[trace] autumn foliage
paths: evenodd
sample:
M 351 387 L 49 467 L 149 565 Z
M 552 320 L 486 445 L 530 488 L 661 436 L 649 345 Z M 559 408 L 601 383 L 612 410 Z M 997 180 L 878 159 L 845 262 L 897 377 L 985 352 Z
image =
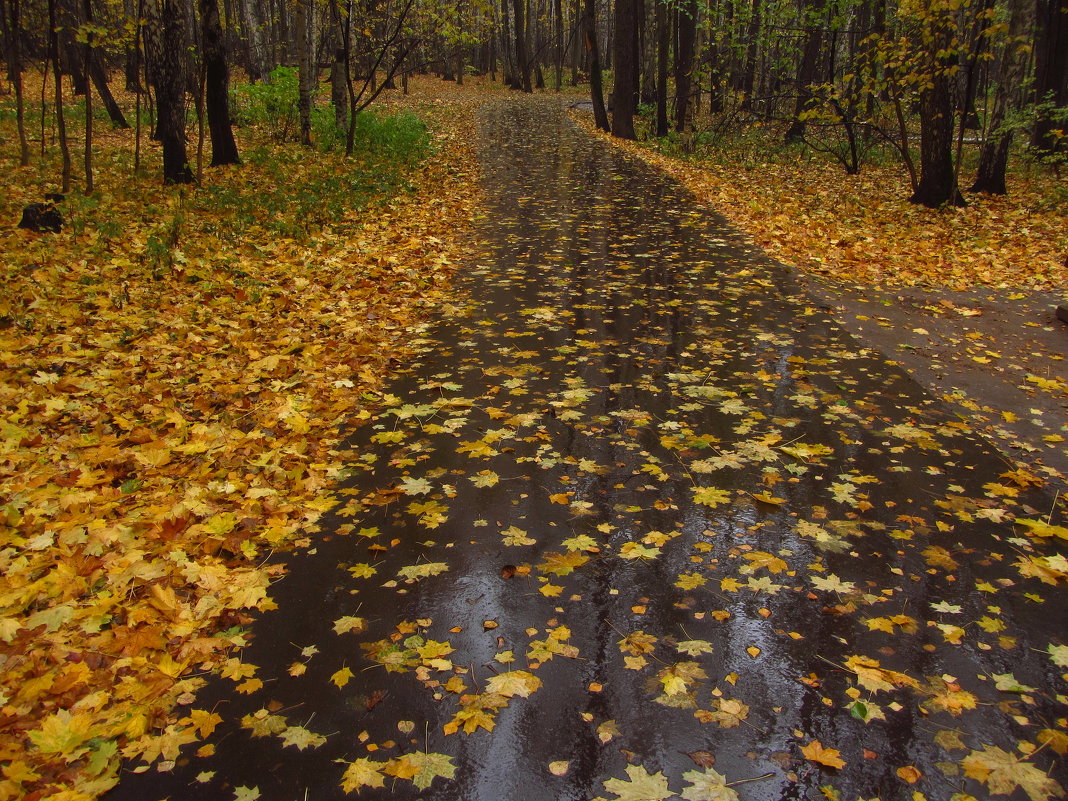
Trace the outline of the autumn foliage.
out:
M 214 716 L 194 708 L 171 714 L 242 639 L 250 611 L 270 608 L 270 583 L 284 567 L 272 554 L 308 540 L 320 515 L 334 503 L 327 491 L 345 462 L 338 437 L 368 414 L 384 375 L 402 359 L 409 331 L 443 302 L 475 197 L 468 141 L 469 111 L 428 106 L 423 113 L 434 119 L 435 159 L 405 175 L 414 191 L 384 186 L 364 209 L 351 209 L 311 229 L 281 237 L 269 219 L 253 220 L 235 237 L 231 215 L 203 200 L 209 192 L 267 196 L 282 189 L 269 167 L 283 152 L 238 170 L 211 172 L 203 190 L 163 189 L 157 180 L 101 170 L 95 196 L 68 198 L 63 233 L 41 235 L 14 228 L 21 205 L 36 198 L 47 175 L 24 167 L 2 201 L 0 319 L 0 610 L 0 798 L 37 797 L 71 789 L 78 799 L 96 795 L 113 784 L 120 756 L 173 760 L 179 746 L 211 732 Z M 361 168 L 336 155 L 296 156 L 285 177 L 296 186 Z M 101 162 L 128 158 L 131 132 L 109 133 Z M 255 129 L 244 131 L 246 147 L 260 143 Z

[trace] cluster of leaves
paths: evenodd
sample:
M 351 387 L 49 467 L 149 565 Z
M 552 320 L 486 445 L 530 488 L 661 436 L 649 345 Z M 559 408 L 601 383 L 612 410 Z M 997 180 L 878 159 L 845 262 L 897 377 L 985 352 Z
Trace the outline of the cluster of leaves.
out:
M 0 798 L 71 791 L 94 796 L 113 784 L 119 754 L 169 762 L 182 744 L 210 734 L 215 719 L 207 713 L 170 714 L 176 700 L 190 700 L 205 671 L 223 663 L 227 649 L 246 644 L 242 626 L 251 610 L 271 608 L 270 585 L 283 566 L 264 562 L 270 552 L 304 542 L 333 500 L 326 491 L 344 466 L 336 446 L 341 428 L 363 417 L 413 329 L 444 297 L 475 197 L 467 112 L 434 113 L 439 158 L 406 176 L 418 187 L 410 195 L 373 191 L 377 204 L 358 218 L 347 206 L 329 224 L 347 235 L 294 240 L 277 237 L 261 220 L 236 228 L 200 194 L 189 197 L 146 180 L 107 176 L 90 199 L 71 198 L 65 211 L 75 223 L 59 234 L 35 235 L 8 226 L 0 236 L 3 292 L 0 315 L 0 497 L 0 759 L 5 765 Z M 211 176 L 214 191 L 239 195 L 252 204 L 336 174 L 359 174 L 362 167 L 338 158 L 300 155 L 267 182 L 278 161 Z M 29 167 L 3 198 L 2 218 L 17 222 L 19 208 L 43 191 Z M 104 159 L 121 165 L 130 143 L 117 131 L 104 140 Z

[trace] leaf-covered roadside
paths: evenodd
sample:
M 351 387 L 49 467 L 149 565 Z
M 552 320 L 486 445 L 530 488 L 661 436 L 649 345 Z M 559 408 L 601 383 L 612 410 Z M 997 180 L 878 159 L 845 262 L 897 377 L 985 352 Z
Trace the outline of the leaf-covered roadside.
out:
M 96 796 L 112 784 L 119 757 L 153 753 L 172 760 L 179 746 L 211 732 L 214 716 L 196 708 L 168 717 L 176 700 L 190 700 L 204 673 L 223 663 L 227 649 L 241 643 L 250 610 L 270 608 L 269 583 L 283 568 L 265 560 L 272 551 L 304 542 L 333 500 L 324 490 L 340 472 L 339 429 L 367 415 L 375 390 L 400 358 L 412 327 L 444 302 L 476 196 L 468 110 L 452 105 L 435 112 L 437 156 L 411 177 L 417 189 L 373 208 L 346 235 L 296 242 L 253 227 L 239 240 L 224 235 L 193 237 L 159 257 L 160 218 L 148 219 L 145 207 L 165 208 L 164 220 L 179 217 L 178 197 L 141 180 L 103 193 L 124 233 L 106 240 L 96 228 L 41 237 L 6 226 L 0 237 L 4 291 L 0 304 L 0 625 L 0 798 Z M 219 183 L 246 180 L 237 172 L 211 178 Z
M 666 171 L 741 229 L 771 255 L 802 270 L 808 290 L 860 340 L 904 365 L 910 374 L 1018 462 L 1063 486 L 1068 472 L 1068 421 L 1063 406 L 1068 380 L 1063 354 L 1063 324 L 1053 318 L 1053 307 L 1065 299 L 1056 293 L 1068 285 L 1068 212 L 1057 179 L 1035 170 L 1017 173 L 1008 197 L 970 195 L 970 206 L 937 212 L 907 203 L 898 176 L 890 169 L 869 165 L 857 176 L 849 176 L 833 165 L 810 162 L 789 165 L 738 158 L 737 152 L 691 163 L 670 158 L 644 146 L 612 138 L 613 143 Z M 574 119 L 592 131 L 584 115 Z
M 907 203 L 899 169 L 874 165 L 864 167 L 859 175 L 850 176 L 830 162 L 799 160 L 788 163 L 730 154 L 687 162 L 671 158 L 643 144 L 612 140 L 616 144 L 666 171 L 748 234 L 770 255 L 810 272 L 846 283 L 886 286 L 938 286 L 964 288 L 980 285 L 1035 289 L 1061 289 L 1068 285 L 1068 212 L 1057 179 L 1038 170 L 1013 184 L 1007 197 L 969 195 L 970 206 L 938 211 Z M 584 115 L 575 118 L 592 131 L 591 121 Z

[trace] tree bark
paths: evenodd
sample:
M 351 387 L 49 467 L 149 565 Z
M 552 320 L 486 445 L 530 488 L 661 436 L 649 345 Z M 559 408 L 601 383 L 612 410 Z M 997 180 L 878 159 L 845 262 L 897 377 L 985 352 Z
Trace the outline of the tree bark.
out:
M 667 84 L 669 61 L 669 53 L 671 34 L 671 23 L 666 2 L 662 0 L 652 0 L 655 4 L 655 18 L 657 34 L 656 91 L 656 137 L 662 137 L 668 134 L 669 128 L 667 106 Z
M 685 132 L 692 91 L 692 80 L 697 21 L 697 0 L 685 0 L 680 5 L 678 11 L 678 32 L 675 71 L 676 96 L 675 101 L 675 128 L 677 132 Z
M 804 0 L 802 7 L 803 22 L 805 30 L 805 38 L 802 56 L 797 68 L 795 86 L 796 96 L 792 122 L 785 135 L 785 141 L 789 143 L 801 141 L 805 136 L 806 122 L 801 116 L 812 99 L 812 93 L 809 87 L 818 80 L 819 65 L 823 44 L 823 31 L 820 18 L 824 8 L 825 0 Z
M 590 74 L 591 92 L 595 122 L 598 128 L 607 132 L 610 128 L 604 100 L 599 46 L 597 33 L 596 0 L 584 0 L 583 24 L 585 41 L 590 60 Z
M 86 90 L 84 96 L 85 119 L 84 136 L 84 154 L 83 159 L 85 179 L 84 192 L 87 196 L 94 191 L 93 156 L 93 124 L 92 91 L 87 87 L 90 81 L 86 80 Z M 87 77 L 93 60 L 93 36 L 89 31 L 86 37 L 83 60 Z M 83 5 L 84 18 L 87 28 L 91 31 L 93 22 L 92 0 L 84 0 Z
M 1021 88 L 1028 64 L 1028 49 L 1026 45 L 1025 32 L 1029 27 L 1029 10 L 1026 0 L 1009 0 L 1009 28 L 1006 46 L 996 63 L 994 76 L 995 94 L 986 138 L 981 149 L 976 178 L 969 191 L 993 194 L 1007 194 L 1006 173 L 1009 153 L 1013 136 L 1013 129 L 999 131 L 1010 110 L 1019 105 Z
M 185 51 L 185 25 L 181 4 L 176 0 L 157 0 L 150 4 L 151 10 L 145 33 L 149 56 L 153 64 L 150 74 L 156 99 L 157 119 L 157 133 L 162 145 L 163 157 L 163 179 L 165 184 L 180 184 L 193 183 L 195 179 L 189 163 L 186 144 L 185 119 L 186 106 L 185 91 L 186 85 L 182 55 Z
M 256 0 L 241 0 L 241 22 L 247 45 L 247 54 L 246 67 L 249 77 L 253 81 L 259 81 L 264 79 L 270 70 L 263 40 L 262 23 Z
M 108 84 L 107 74 L 100 56 L 98 52 L 92 51 L 90 55 L 91 59 L 89 66 L 89 77 L 92 84 L 96 89 L 114 127 L 118 129 L 128 129 L 130 126 L 114 97 Z
M 344 40 L 348 35 L 348 30 L 342 19 L 338 0 L 332 0 L 331 7 L 333 26 L 332 40 L 334 53 L 330 74 L 331 86 L 331 98 L 334 109 L 336 127 L 340 130 L 344 130 L 347 126 L 348 114 L 348 82 L 346 66 L 347 57 Z
M 613 64 L 614 84 L 612 98 L 612 134 L 617 137 L 627 139 L 636 139 L 633 118 L 636 111 L 636 98 L 638 87 L 638 26 L 638 0 L 616 0 L 614 33 Z
M 1068 4 L 1063 0 L 1036 0 L 1035 79 L 1034 83 L 1035 101 L 1039 104 L 1052 103 L 1053 108 L 1063 108 L 1068 105 Z M 1047 110 L 1043 110 L 1037 119 L 1031 138 L 1031 146 L 1041 153 L 1052 154 L 1066 150 L 1065 139 L 1054 132 L 1064 128 L 1064 124 L 1055 119 Z
M 532 93 L 531 72 L 527 49 L 527 40 L 525 18 L 524 14 L 525 8 L 525 0 L 512 0 L 515 32 L 515 41 L 518 78 L 518 88 L 527 93 Z
M 312 145 L 311 122 L 312 92 L 317 75 L 312 48 L 312 22 L 311 17 L 312 5 L 310 0 L 300 0 L 294 12 L 294 32 L 298 63 L 298 108 L 300 120 L 300 142 L 306 146 Z
M 953 159 L 954 108 L 950 83 L 952 78 L 940 65 L 930 77 L 928 87 L 920 93 L 921 152 L 920 181 L 909 201 L 933 208 L 938 208 L 947 204 L 962 206 L 966 204 L 957 187 Z
M 746 45 L 745 61 L 739 87 L 743 95 L 742 108 L 746 110 L 752 110 L 754 90 L 756 83 L 759 38 L 762 21 L 762 13 L 761 0 L 752 0 L 751 14 L 746 33 Z
M 563 44 L 563 28 L 562 7 L 561 0 L 552 0 L 553 15 L 555 62 L 555 91 L 559 92 L 562 90 L 564 49 Z
M 124 66 L 125 88 L 127 92 L 137 92 L 140 88 L 139 77 L 140 65 L 136 42 L 125 47 L 124 58 Z M 136 9 L 134 0 L 123 0 L 123 10 L 128 21 L 136 19 Z
M 212 150 L 211 166 L 217 166 L 240 163 L 237 146 L 233 134 L 229 103 L 229 71 L 224 47 L 223 32 L 219 16 L 218 0 L 199 0 L 202 31 L 202 55 L 205 73 L 205 100 Z
M 20 6 L 19 0 L 10 0 L 9 4 L 10 18 L 9 32 L 11 37 L 8 48 L 8 70 L 10 79 L 13 85 L 16 101 L 16 115 L 17 129 L 20 146 L 20 166 L 29 166 L 29 149 L 25 126 L 21 55 L 20 42 L 21 33 Z
M 53 64 L 57 126 L 62 158 L 61 191 L 65 194 L 70 191 L 72 166 L 70 151 L 66 133 L 66 126 L 63 105 L 62 78 L 62 71 L 60 67 L 60 50 L 56 16 L 56 0 L 47 0 L 47 10 L 49 22 L 49 46 L 50 54 Z M 42 148 L 44 139 L 42 130 Z

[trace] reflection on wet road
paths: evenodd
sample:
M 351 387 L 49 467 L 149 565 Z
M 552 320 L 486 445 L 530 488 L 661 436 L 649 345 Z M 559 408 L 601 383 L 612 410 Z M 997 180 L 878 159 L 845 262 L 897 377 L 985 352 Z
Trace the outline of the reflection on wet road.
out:
M 187 745 L 172 771 L 125 776 L 113 798 L 283 799 L 408 798 L 516 801 L 615 799 L 945 799 L 1008 792 L 1035 799 L 1057 796 L 1065 775 L 1066 564 L 1046 519 L 1052 502 L 899 371 L 856 345 L 790 279 L 667 180 L 577 131 L 555 101 L 526 99 L 488 105 L 481 114 L 488 250 L 471 272 L 467 309 L 423 335 L 418 359 L 352 440 L 352 474 L 338 492 L 341 502 L 312 554 L 288 559 L 291 571 L 271 592 L 279 607 L 252 625 L 249 647 L 189 705 L 223 718 L 206 745 Z

